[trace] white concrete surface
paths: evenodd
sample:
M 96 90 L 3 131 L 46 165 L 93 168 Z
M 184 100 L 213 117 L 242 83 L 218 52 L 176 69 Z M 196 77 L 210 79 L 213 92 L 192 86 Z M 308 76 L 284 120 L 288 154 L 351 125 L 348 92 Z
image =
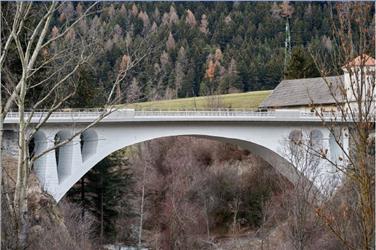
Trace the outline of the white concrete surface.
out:
M 173 136 L 191 136 L 204 137 L 225 142 L 236 144 L 258 155 L 268 162 L 293 183 L 296 178 L 296 173 L 294 169 L 289 163 L 285 148 L 291 131 L 300 130 L 307 134 L 314 130 L 320 131 L 323 136 L 321 145 L 324 149 L 337 151 L 330 141 L 329 130 L 322 125 L 321 119 L 311 114 L 302 112 L 277 112 L 225 111 L 140 111 L 126 110 L 115 112 L 66 145 L 58 149 L 58 162 L 54 150 L 41 157 L 34 165 L 34 169 L 45 190 L 47 190 L 58 202 L 78 180 L 101 160 L 110 154 L 125 147 L 138 143 L 158 138 Z M 54 145 L 56 136 L 65 139 L 86 126 L 98 116 L 100 112 L 60 112 L 52 116 L 49 120 L 40 130 L 35 139 L 36 145 L 34 153 L 38 154 Z M 325 178 L 333 178 L 334 169 L 320 161 L 320 173 L 323 177 L 315 181 L 318 187 L 325 182 Z M 5 120 L 5 129 L 16 125 L 17 117 L 14 113 Z M 38 114 L 32 121 L 37 123 L 42 114 Z M 347 124 L 339 124 L 338 126 L 345 128 Z M 329 115 L 328 122 L 332 119 Z

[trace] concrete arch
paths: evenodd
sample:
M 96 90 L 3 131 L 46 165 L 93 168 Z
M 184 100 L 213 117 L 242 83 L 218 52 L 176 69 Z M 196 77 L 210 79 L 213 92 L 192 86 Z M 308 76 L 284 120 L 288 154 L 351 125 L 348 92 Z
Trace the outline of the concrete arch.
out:
M 268 148 L 263 145 L 243 139 L 224 136 L 217 136 L 212 133 L 185 133 L 169 130 L 166 133 L 157 135 L 151 131 L 148 133 L 143 132 L 143 138 L 131 138 L 133 137 L 126 134 L 116 137 L 118 143 L 113 143 L 109 141 L 98 139 L 98 150 L 101 145 L 103 150 L 99 150 L 96 154 L 91 156 L 83 163 L 81 168 L 76 170 L 75 174 L 71 175 L 60 184 L 57 193 L 53 194 L 53 195 L 58 202 L 78 180 L 105 157 L 118 150 L 138 143 L 160 138 L 175 136 L 191 136 L 212 139 L 237 145 L 261 157 L 279 171 L 284 176 L 293 183 L 297 178 L 297 173 L 290 163 L 279 154 L 271 149 Z M 105 149 L 104 144 L 111 145 Z

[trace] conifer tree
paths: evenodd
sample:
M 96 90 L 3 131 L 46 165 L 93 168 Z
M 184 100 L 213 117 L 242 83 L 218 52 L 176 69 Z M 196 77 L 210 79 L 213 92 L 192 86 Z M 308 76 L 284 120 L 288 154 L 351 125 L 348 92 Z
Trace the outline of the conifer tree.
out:
M 166 46 L 167 50 L 174 50 L 175 48 L 175 40 L 171 32 L 170 31 L 168 38 L 167 43 L 166 41 Z
M 220 87 L 219 85 L 220 92 L 224 94 L 231 93 L 242 92 L 243 88 L 240 78 L 239 79 L 236 63 L 236 61 L 232 58 L 228 67 L 223 77 L 220 82 Z
M 200 28 L 199 28 L 202 33 L 207 34 L 208 32 L 208 24 L 207 17 L 204 13 L 201 18 Z
M 121 150 L 104 159 L 86 174 L 81 179 L 68 193 L 68 198 L 73 201 L 81 204 L 84 209 L 94 215 L 97 220 L 97 233 L 101 240 L 114 238 L 116 236 L 114 230 L 115 223 L 122 207 L 130 209 L 131 205 L 129 203 L 133 193 L 132 194 L 133 177 L 127 165 L 127 160 Z M 127 215 L 131 216 L 133 211 L 129 210 Z M 124 210 L 121 215 L 124 216 Z
M 191 27 L 195 27 L 197 22 L 196 21 L 195 17 L 191 10 L 187 10 L 186 23 Z
M 175 79 L 175 83 L 176 97 L 178 97 L 178 93 L 179 93 L 182 87 L 185 76 L 187 64 L 186 52 L 184 47 L 181 47 L 179 50 L 176 64 L 175 69 L 175 75 L 176 73 Z
M 287 66 L 285 74 L 285 79 L 292 79 L 307 78 L 317 77 L 321 76 L 314 62 L 312 57 L 302 48 L 298 47 L 299 48 L 294 48 L 292 52 L 291 58 Z

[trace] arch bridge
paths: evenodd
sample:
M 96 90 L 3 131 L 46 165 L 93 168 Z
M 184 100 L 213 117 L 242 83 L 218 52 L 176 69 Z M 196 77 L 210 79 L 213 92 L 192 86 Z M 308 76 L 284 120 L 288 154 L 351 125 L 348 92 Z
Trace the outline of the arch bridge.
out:
M 113 112 L 88 129 L 81 133 L 70 142 L 45 154 L 36 161 L 33 168 L 43 188 L 55 198 L 56 202 L 60 200 L 79 179 L 105 157 L 118 150 L 134 144 L 158 138 L 174 136 L 192 136 L 210 138 L 224 142 L 238 145 L 261 157 L 293 183 L 297 180 L 299 173 L 291 164 L 291 153 L 285 147 L 297 138 L 307 137 L 311 143 L 315 143 L 320 150 L 327 151 L 329 156 L 333 159 L 338 159 L 340 151 L 332 134 L 327 127 L 323 125 L 322 119 L 313 114 L 299 111 L 280 111 L 258 112 L 242 110 L 190 111 L 138 111 L 127 109 Z M 68 139 L 86 127 L 100 116 L 102 112 L 55 112 L 34 136 L 34 153 L 39 154 L 55 146 L 57 142 Z M 322 189 L 326 180 L 334 178 L 334 168 L 321 159 L 315 158 L 315 176 L 321 176 L 314 179 L 308 176 L 318 186 Z M 17 113 L 9 113 L 5 121 L 4 130 L 17 130 L 18 117 Z M 32 123 L 37 124 L 45 114 L 41 113 L 33 113 Z M 337 126 L 338 133 L 343 134 L 347 128 L 345 122 Z M 341 142 L 344 148 L 348 150 L 348 138 L 341 137 Z M 327 116 L 327 120 L 331 122 L 332 118 Z

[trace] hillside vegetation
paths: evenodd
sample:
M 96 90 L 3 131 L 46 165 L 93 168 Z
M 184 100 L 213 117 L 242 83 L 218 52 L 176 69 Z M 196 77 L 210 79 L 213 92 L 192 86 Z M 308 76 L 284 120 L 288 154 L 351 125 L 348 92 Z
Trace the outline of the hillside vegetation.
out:
M 239 108 L 244 109 L 252 109 L 257 108 L 262 101 L 270 95 L 272 91 L 266 90 L 268 91 L 256 91 L 243 93 L 225 94 L 227 95 L 208 96 L 196 97 L 156 101 L 145 102 L 126 105 L 124 106 L 128 108 L 143 109 L 161 109 L 165 110 L 186 109 L 192 110 L 197 109 L 220 108 L 230 108 L 235 109 Z
M 94 55 L 89 62 L 79 69 L 77 94 L 65 105 L 71 107 L 93 107 L 103 104 L 117 74 L 128 67 L 127 73 L 117 86 L 115 93 L 118 103 L 133 103 L 141 100 L 150 101 L 266 90 L 272 89 L 285 77 L 293 78 L 318 76 L 315 72 L 297 70 L 286 64 L 286 15 L 289 16 L 291 35 L 291 59 L 300 63 L 309 56 L 308 49 L 320 48 L 325 53 L 333 47 L 329 21 L 331 4 L 325 3 L 291 3 L 287 6 L 278 3 L 244 2 L 174 2 L 119 2 L 97 4 L 98 12 L 79 24 L 71 35 L 77 40 L 80 36 L 95 40 L 95 46 L 89 47 Z M 66 17 L 79 14 L 88 3 L 68 2 L 62 6 L 61 14 L 54 22 L 56 33 L 60 24 Z M 295 75 L 296 71 L 303 75 Z
M 0 59 L 1 89 L 1 122 L 0 141 L 3 145 L 1 172 L 1 249 L 60 250 L 103 250 L 105 244 L 117 244 L 157 250 L 228 250 L 247 249 L 260 250 L 283 249 L 299 250 L 372 249 L 375 242 L 375 170 L 374 114 L 364 107 L 374 107 L 373 91 L 360 95 L 358 90 L 374 87 L 375 80 L 368 76 L 370 67 L 351 63 L 357 55 L 375 55 L 375 7 L 373 3 L 331 2 L 109 2 L 44 1 L 34 2 L 8 1 L 0 3 L 2 18 Z M 346 102 L 334 106 L 341 115 L 328 123 L 318 106 L 317 111 L 323 120 L 311 126 L 302 123 L 266 124 L 263 133 L 257 136 L 264 140 L 272 138 L 265 131 L 279 129 L 287 136 L 278 140 L 275 152 L 247 140 L 249 136 L 245 133 L 243 140 L 215 137 L 215 130 L 221 129 L 222 123 L 198 122 L 198 129 L 212 127 L 211 137 L 198 136 L 198 130 L 190 129 L 190 123 L 179 122 L 192 136 L 162 137 L 147 141 L 136 123 L 108 124 L 119 137 L 110 141 L 98 124 L 108 113 L 104 112 L 94 122 L 55 127 L 54 134 L 45 138 L 43 131 L 50 128 L 47 120 L 59 109 L 97 108 L 106 111 L 113 106 L 149 110 L 256 109 L 260 104 L 282 80 L 342 75 L 344 70 L 350 75 L 349 88 L 338 93 Z M 95 155 L 119 144 L 119 139 L 140 142 L 112 153 L 88 171 L 74 163 L 82 158 L 78 165 L 90 166 Z M 320 186 L 314 188 L 327 166 L 333 176 L 323 186 L 333 185 L 334 194 L 322 196 Z M 58 188 L 81 176 L 58 205 L 47 192 L 57 193 Z M 6 114 L 12 111 L 18 112 L 17 129 L 6 124 Z M 157 122 L 149 127 L 150 132 L 158 135 L 154 128 L 173 129 L 169 122 Z M 295 181 L 291 183 L 276 170 L 281 169 L 285 172 L 289 164 Z M 250 124 L 227 121 L 234 131 Z M 29 122 L 37 110 L 44 110 L 37 123 Z M 359 119 L 352 120 L 355 111 L 359 111 Z M 251 125 L 247 133 L 255 133 Z M 350 93 L 357 99 L 347 98 Z M 18 151 L 13 155 L 13 145 Z M 262 155 L 268 162 L 256 155 Z

